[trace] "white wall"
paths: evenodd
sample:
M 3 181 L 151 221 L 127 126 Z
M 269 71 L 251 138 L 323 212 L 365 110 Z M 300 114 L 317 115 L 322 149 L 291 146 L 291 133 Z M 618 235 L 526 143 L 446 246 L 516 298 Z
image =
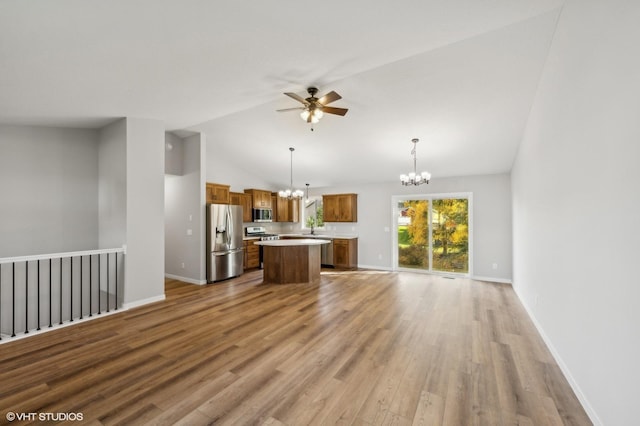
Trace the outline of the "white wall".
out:
M 203 134 L 197 134 L 181 140 L 172 139 L 173 151 L 179 150 L 181 159 L 180 164 L 174 164 L 170 170 L 180 170 L 182 175 L 165 175 L 165 272 L 166 276 L 197 284 L 206 284 L 205 243 L 205 177 L 206 145 Z M 192 230 L 189 236 L 187 230 Z
M 165 148 L 164 125 L 161 121 L 136 118 L 126 118 L 127 141 L 126 158 L 126 177 L 127 185 L 126 206 L 127 251 L 126 260 L 124 302 L 126 307 L 164 298 L 164 152 Z
M 358 262 L 361 267 L 392 269 L 392 239 L 393 224 L 391 199 L 395 195 L 459 193 L 470 192 L 473 197 L 473 276 L 483 279 L 510 282 L 512 277 L 511 244 L 511 198 L 509 174 L 433 179 L 429 184 L 416 187 L 404 187 L 398 182 L 327 188 L 310 188 L 310 195 L 317 195 L 335 193 L 358 193 L 358 223 L 331 223 L 329 232 L 339 234 L 357 234 L 359 238 Z M 498 264 L 498 270 L 491 269 L 493 262 Z
M 180 176 L 183 174 L 183 146 L 182 139 L 170 132 L 165 132 L 165 174 Z
M 100 131 L 99 158 L 99 249 L 105 249 L 122 247 L 126 242 L 126 215 L 127 171 L 126 167 L 127 161 L 126 154 L 127 146 L 126 119 L 122 119 L 104 127 Z
M 231 191 L 238 192 L 242 192 L 246 189 L 254 188 L 268 190 L 276 190 L 266 183 L 266 179 L 255 175 L 249 170 L 242 166 L 242 158 L 236 158 L 230 159 L 218 153 L 217 145 L 227 143 L 238 143 L 237 141 L 233 142 L 224 142 L 207 138 L 206 147 L 206 182 L 212 182 L 216 183 L 227 184 L 231 186 Z
M 0 223 L 0 257 L 7 257 L 95 249 L 98 245 L 98 131 L 92 130 L 0 125 Z
M 635 269 L 640 255 L 639 242 L 640 176 L 640 102 L 640 25 L 640 3 L 629 1 L 568 0 L 564 7 L 512 174 L 514 255 L 514 288 L 533 318 L 594 422 L 607 425 L 637 425 L 637 385 L 640 381 L 640 331 L 639 287 Z

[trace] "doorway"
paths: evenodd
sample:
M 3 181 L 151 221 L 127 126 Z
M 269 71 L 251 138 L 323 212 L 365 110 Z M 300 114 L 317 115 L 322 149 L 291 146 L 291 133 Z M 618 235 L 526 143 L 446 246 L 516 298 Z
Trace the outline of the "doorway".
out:
M 456 194 L 393 196 L 394 246 L 394 269 L 398 270 L 417 271 L 468 276 L 470 272 L 471 258 L 471 193 Z

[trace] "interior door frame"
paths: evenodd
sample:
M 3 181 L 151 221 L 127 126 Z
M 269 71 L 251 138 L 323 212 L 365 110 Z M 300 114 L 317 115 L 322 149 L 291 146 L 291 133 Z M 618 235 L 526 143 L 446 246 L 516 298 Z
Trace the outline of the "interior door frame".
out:
M 401 195 L 392 195 L 391 200 L 392 234 L 392 270 L 397 271 L 421 273 L 455 277 L 463 277 L 467 278 L 473 276 L 473 228 L 473 192 L 456 192 L 453 193 L 413 194 Z M 399 267 L 398 262 L 398 212 L 397 205 L 400 201 L 409 200 L 425 200 L 429 201 L 429 233 L 428 237 L 429 241 L 429 247 L 432 248 L 432 233 L 431 228 L 433 200 L 444 199 L 461 199 L 463 198 L 468 200 L 468 230 L 469 234 L 468 239 L 468 272 L 466 273 L 439 271 L 432 270 L 433 262 L 432 250 L 429 249 L 429 270 Z

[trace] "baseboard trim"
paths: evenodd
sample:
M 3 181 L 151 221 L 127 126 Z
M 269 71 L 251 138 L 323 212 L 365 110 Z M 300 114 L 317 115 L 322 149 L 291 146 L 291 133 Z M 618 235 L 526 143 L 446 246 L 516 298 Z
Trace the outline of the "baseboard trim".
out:
M 156 296 L 128 303 L 124 303 L 123 306 L 124 309 L 130 309 L 157 302 L 166 300 L 165 299 L 165 295 L 164 294 Z
M 527 313 L 532 322 L 548 348 L 550 352 L 584 409 L 586 413 L 595 426 L 604 426 L 603 422 L 602 422 L 584 394 L 576 381 L 573 377 L 569 369 L 540 324 L 537 320 L 530 308 L 518 292 L 516 286 L 514 286 L 514 291 Z
M 165 278 L 173 279 L 192 284 L 201 285 L 206 285 L 208 281 L 204 280 L 198 280 L 190 278 L 180 276 L 172 274 L 165 273 Z
M 510 279 L 499 278 L 491 277 L 473 276 L 469 277 L 473 280 L 480 281 L 492 282 L 509 284 L 512 285 L 512 280 Z
M 388 271 L 393 271 L 393 269 L 389 267 L 386 267 L 378 265 L 366 265 L 358 264 L 358 268 L 365 269 L 381 270 Z
M 13 337 L 7 334 L 2 334 L 2 340 L 0 340 L 0 345 L 22 339 L 45 333 L 67 327 L 102 318 L 126 311 L 127 310 L 124 306 L 117 309 L 112 308 L 109 312 L 103 311 L 100 313 L 92 313 L 92 316 L 86 316 L 82 318 L 76 318 L 72 321 L 67 320 L 61 324 L 54 324 L 52 327 L 44 326 L 39 330 L 31 330 L 27 333 L 22 332 L 18 333 Z

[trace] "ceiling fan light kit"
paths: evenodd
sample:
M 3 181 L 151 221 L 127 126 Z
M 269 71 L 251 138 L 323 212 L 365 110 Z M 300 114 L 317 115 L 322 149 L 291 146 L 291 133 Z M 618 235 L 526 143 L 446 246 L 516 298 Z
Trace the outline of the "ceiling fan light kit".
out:
M 332 107 L 326 105 L 342 98 L 342 97 L 334 91 L 332 91 L 319 98 L 315 97 L 318 91 L 317 87 L 309 87 L 307 91 L 310 97 L 304 98 L 294 93 L 289 92 L 284 94 L 303 104 L 303 107 L 290 108 L 278 110 L 280 112 L 295 110 L 302 110 L 300 114 L 301 119 L 312 124 L 318 123 L 325 113 L 343 116 L 347 113 L 348 109 L 344 108 Z
M 411 152 L 413 159 L 413 172 L 406 174 L 402 174 L 400 177 L 401 184 L 404 186 L 417 186 L 425 183 L 428 184 L 431 178 L 431 174 L 429 172 L 425 171 L 419 174 L 415 171 L 417 170 L 416 163 L 416 146 L 420 139 L 414 138 L 412 142 L 414 146 Z

